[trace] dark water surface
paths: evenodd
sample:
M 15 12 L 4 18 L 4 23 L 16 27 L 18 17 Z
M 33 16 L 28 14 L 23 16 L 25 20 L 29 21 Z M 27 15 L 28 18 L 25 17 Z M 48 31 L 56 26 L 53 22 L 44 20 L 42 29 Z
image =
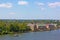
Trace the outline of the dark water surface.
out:
M 28 33 L 18 34 L 18 36 L 10 35 L 4 35 L 0 36 L 0 40 L 60 40 L 60 30 L 54 30 L 56 31 L 51 31 L 39 32 L 32 32 Z

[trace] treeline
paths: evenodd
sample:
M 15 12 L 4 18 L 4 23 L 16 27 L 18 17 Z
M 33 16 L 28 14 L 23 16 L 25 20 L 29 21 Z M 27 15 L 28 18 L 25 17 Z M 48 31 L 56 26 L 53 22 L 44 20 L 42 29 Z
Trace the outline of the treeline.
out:
M 8 22 L 0 21 L 0 34 L 7 34 L 12 33 L 16 33 L 29 32 L 30 30 L 30 29 L 27 25 L 27 23 L 23 22 L 21 23 L 16 21 L 12 22 L 14 21 Z
M 15 33 L 20 33 L 27 32 L 31 31 L 30 27 L 27 26 L 27 24 L 32 22 L 35 23 L 54 23 L 58 24 L 57 26 L 59 26 L 58 28 L 60 28 L 60 25 L 59 27 L 60 23 L 60 21 L 58 20 L 0 20 L 0 34 L 4 34 Z

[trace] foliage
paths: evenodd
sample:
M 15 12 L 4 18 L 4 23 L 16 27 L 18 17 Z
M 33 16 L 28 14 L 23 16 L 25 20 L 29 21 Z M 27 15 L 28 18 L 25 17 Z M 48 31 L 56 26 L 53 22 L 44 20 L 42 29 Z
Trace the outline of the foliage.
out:
M 23 22 L 21 23 L 16 21 L 12 22 L 13 21 L 8 22 L 0 21 L 0 34 L 7 34 L 13 32 L 13 33 L 20 32 L 21 33 L 22 32 L 26 32 L 31 31 L 28 29 L 30 29 L 27 25 L 27 24 Z

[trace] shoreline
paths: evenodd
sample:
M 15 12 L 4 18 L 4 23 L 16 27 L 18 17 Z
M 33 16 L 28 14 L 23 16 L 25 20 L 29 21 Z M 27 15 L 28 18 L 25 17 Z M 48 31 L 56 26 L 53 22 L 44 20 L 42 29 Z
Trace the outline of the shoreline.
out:
M 0 34 L 1 35 L 7 35 L 10 34 L 8 35 L 20 34 L 26 33 L 35 32 L 47 32 L 45 31 L 30 31 L 28 32 L 13 32 L 2 34 Z M 51 31 L 56 31 L 54 30 L 48 30 Z M 58 30 L 60 29 L 55 29 Z

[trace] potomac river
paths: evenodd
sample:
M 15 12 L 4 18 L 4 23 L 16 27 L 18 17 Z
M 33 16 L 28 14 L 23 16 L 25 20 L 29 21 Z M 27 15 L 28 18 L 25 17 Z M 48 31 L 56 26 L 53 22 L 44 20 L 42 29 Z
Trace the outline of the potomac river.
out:
M 13 36 L 16 34 L 12 35 L 8 35 L 10 34 L 6 35 L 0 35 L 0 40 L 60 40 L 60 30 L 53 30 L 55 31 L 51 31 L 39 32 L 31 32 L 27 33 L 19 34 L 17 36 Z

